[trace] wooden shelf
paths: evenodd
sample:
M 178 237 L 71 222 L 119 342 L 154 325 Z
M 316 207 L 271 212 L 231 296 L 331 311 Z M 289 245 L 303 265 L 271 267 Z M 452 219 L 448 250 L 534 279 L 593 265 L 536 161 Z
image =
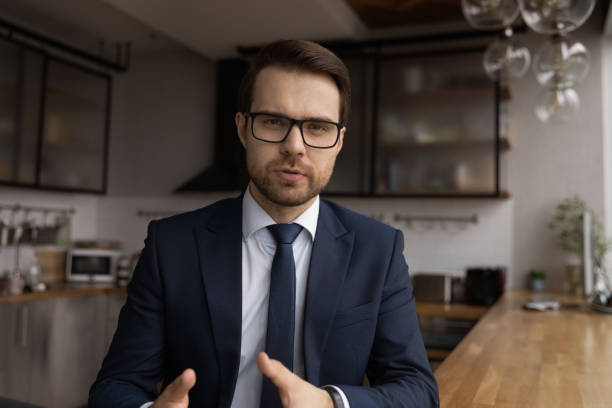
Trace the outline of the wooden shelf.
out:
M 0 304 L 11 303 L 19 303 L 23 302 L 63 297 L 76 296 L 81 296 L 101 294 L 120 293 L 126 293 L 126 287 L 121 287 L 98 284 L 83 284 L 79 285 L 62 284 L 52 287 L 44 292 L 26 293 L 15 295 L 0 297 Z
M 398 190 L 388 191 L 388 190 L 376 192 L 373 196 L 378 197 L 411 197 L 434 198 L 479 198 L 502 199 L 510 198 L 510 193 L 506 190 L 501 190 L 497 196 L 493 191 L 455 190 L 446 190 L 437 192 L 432 190 L 415 190 L 417 189 L 407 190 L 402 190 Z
M 417 149 L 421 150 L 426 149 L 444 149 L 467 148 L 471 149 L 475 147 L 486 147 L 484 148 L 494 147 L 494 140 L 476 140 L 472 139 L 422 142 L 418 142 L 407 139 L 408 140 L 386 141 L 378 141 L 377 148 L 386 150 L 409 149 Z M 509 150 L 511 145 L 508 139 L 500 139 L 500 150 Z
M 396 141 L 379 141 L 377 145 L 378 149 L 389 150 L 407 149 L 416 150 L 443 150 L 463 148 L 469 149 L 478 148 L 494 148 L 494 140 L 468 140 L 454 140 L 430 142 L 417 142 L 409 140 L 403 141 L 400 140 Z M 503 142 L 500 142 L 500 147 L 504 147 Z
M 445 100 L 449 98 L 458 97 L 462 98 L 469 97 L 484 97 L 489 96 L 493 98 L 495 90 L 494 84 L 492 82 L 490 86 L 484 84 L 479 86 L 469 86 L 446 87 L 426 89 L 414 92 L 398 90 L 381 92 L 380 97 L 381 104 L 390 103 L 420 101 L 424 99 L 434 99 L 438 101 Z

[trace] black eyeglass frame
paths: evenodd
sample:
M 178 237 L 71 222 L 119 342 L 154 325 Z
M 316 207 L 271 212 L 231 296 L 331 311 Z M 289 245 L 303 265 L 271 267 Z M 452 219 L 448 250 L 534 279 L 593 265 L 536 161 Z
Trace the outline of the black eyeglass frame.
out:
M 283 143 L 290 133 L 293 126 L 297 124 L 301 134 L 303 143 L 307 146 L 318 149 L 329 149 L 335 147 L 338 143 L 341 130 L 345 127 L 342 123 L 330 121 L 322 119 L 314 119 L 312 118 L 300 120 L 296 119 L 280 114 L 264 112 L 244 112 L 245 115 L 251 118 L 251 133 L 254 138 L 261 141 L 269 143 Z M 260 115 L 266 115 L 285 119 L 291 122 L 284 137 L 277 141 L 272 141 L 259 138 L 254 134 L 254 119 Z M 332 145 L 323 147 L 321 146 L 314 146 L 306 142 L 302 128 L 303 122 L 314 122 L 312 121 L 331 124 L 337 126 L 337 133 L 335 141 Z

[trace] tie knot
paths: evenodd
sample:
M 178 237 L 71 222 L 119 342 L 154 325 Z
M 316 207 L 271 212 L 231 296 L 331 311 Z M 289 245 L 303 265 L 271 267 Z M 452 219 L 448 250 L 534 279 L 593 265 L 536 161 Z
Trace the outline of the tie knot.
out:
M 267 227 L 272 234 L 278 245 L 279 244 L 291 244 L 297 237 L 301 231 L 303 227 L 294 223 L 289 224 L 277 224 L 271 225 Z

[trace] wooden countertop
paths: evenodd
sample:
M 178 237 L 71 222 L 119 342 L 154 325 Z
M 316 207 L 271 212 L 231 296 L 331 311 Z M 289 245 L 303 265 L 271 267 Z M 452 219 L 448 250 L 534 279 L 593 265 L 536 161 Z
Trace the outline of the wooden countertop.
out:
M 432 302 L 416 301 L 415 304 L 416 310 L 419 317 L 441 317 L 453 319 L 457 319 L 478 320 L 484 316 L 488 311 L 490 307 L 472 305 L 461 303 L 438 303 Z
M 612 316 L 593 312 L 585 306 L 583 298 L 560 295 L 554 295 L 561 304 L 561 309 L 557 311 L 536 312 L 523 310 L 521 306 L 532 298 L 529 292 L 511 292 L 505 294 L 498 302 L 477 324 L 435 372 L 440 392 L 441 408 L 462 407 L 547 407 L 612 407 Z
M 47 290 L 42 292 L 28 293 L 19 294 L 19 295 L 0 296 L 0 304 L 17 303 L 28 301 L 57 298 L 61 297 L 74 296 L 92 295 L 104 293 L 125 293 L 127 288 L 121 287 L 98 284 L 82 284 L 78 285 L 74 284 L 60 284 L 53 286 Z

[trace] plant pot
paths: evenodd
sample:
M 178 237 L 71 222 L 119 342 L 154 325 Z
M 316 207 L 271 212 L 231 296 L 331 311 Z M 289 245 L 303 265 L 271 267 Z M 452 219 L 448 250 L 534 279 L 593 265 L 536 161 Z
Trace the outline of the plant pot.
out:
M 536 278 L 531 278 L 531 290 L 536 291 L 542 291 L 544 286 L 544 279 Z

